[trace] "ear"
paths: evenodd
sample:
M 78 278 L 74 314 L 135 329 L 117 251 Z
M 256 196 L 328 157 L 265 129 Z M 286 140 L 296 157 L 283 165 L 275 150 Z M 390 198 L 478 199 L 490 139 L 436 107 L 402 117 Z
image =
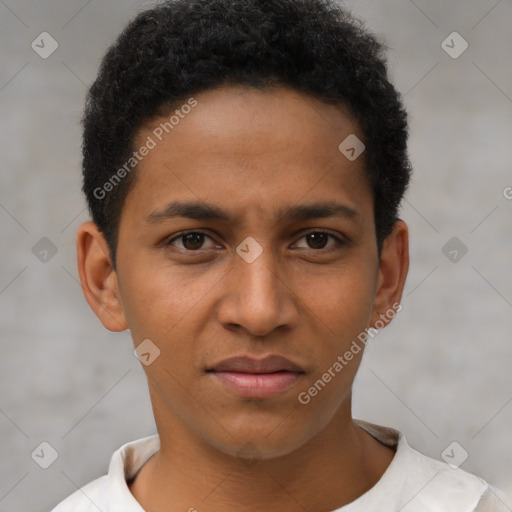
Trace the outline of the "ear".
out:
M 101 322 L 108 330 L 118 332 L 128 329 L 121 301 L 118 287 L 117 276 L 113 268 L 106 240 L 95 223 L 88 221 L 80 226 L 77 233 L 77 256 L 79 276 L 83 293 L 89 305 Z
M 409 265 L 409 245 L 408 228 L 404 221 L 398 220 L 395 224 L 392 231 L 383 243 L 379 265 L 377 284 L 370 326 L 379 329 L 389 324 L 395 315 L 401 308 L 400 302 L 408 271 Z

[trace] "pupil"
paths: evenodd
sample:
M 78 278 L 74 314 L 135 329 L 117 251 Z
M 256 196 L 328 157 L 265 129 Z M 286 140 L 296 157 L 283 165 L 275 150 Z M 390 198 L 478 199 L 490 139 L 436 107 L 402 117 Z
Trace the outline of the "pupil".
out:
M 323 233 L 312 233 L 308 235 L 310 242 L 312 239 L 314 248 L 322 248 L 324 247 L 327 240 L 327 234 Z M 319 247 L 318 245 L 314 244 L 319 244 Z
M 185 235 L 184 236 L 183 241 L 186 248 L 191 250 L 200 248 L 203 242 L 203 235 L 200 233 L 190 233 Z M 191 240 L 192 244 L 192 248 L 187 242 L 190 242 Z

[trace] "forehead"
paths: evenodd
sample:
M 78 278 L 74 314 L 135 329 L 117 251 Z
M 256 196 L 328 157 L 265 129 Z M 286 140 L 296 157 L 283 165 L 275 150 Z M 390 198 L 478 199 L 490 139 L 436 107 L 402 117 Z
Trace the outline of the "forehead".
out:
M 340 144 L 350 136 L 363 140 L 363 135 L 357 122 L 343 106 L 328 105 L 317 99 L 284 87 L 257 89 L 240 86 L 230 86 L 207 91 L 185 100 L 166 116 L 153 119 L 140 129 L 134 144 L 135 149 L 148 145 L 154 146 L 136 167 L 137 180 L 127 199 L 125 207 L 136 208 L 138 217 L 147 219 L 151 214 L 177 198 L 204 202 L 223 207 L 225 211 L 238 218 L 245 215 L 283 215 L 283 206 L 288 209 L 294 204 L 338 200 L 354 210 L 373 208 L 371 204 L 356 204 L 362 202 L 371 203 L 371 192 L 364 168 L 364 153 L 354 161 L 349 160 L 339 149 Z

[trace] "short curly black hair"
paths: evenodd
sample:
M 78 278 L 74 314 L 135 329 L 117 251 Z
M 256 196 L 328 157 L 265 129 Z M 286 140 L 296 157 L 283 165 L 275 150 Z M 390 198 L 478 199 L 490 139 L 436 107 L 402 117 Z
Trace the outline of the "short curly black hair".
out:
M 138 14 L 125 28 L 103 58 L 97 78 L 88 91 L 83 119 L 83 188 L 91 217 L 105 237 L 115 271 L 118 228 L 124 200 L 135 183 L 136 169 L 106 191 L 105 184 L 133 155 L 134 138 L 141 127 L 155 116 L 170 112 L 193 94 L 228 84 L 236 84 L 259 88 L 284 85 L 332 104 L 348 107 L 358 122 L 364 135 L 366 172 L 372 186 L 378 254 L 398 218 L 398 208 L 409 183 L 411 167 L 407 154 L 407 115 L 398 93 L 388 79 L 384 54 L 385 45 L 357 19 L 333 0 L 168 0 Z

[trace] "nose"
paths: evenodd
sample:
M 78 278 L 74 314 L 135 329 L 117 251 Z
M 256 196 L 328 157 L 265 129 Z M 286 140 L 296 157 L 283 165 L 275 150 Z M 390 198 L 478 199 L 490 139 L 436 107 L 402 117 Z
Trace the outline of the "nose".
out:
M 298 318 L 297 300 L 294 294 L 294 287 L 287 273 L 280 270 L 270 250 L 264 250 L 256 260 L 249 263 L 236 254 L 234 266 L 227 275 L 226 292 L 218 309 L 219 321 L 228 329 L 244 329 L 251 335 L 255 337 L 262 337 L 267 336 L 278 328 L 292 328 L 297 324 Z

